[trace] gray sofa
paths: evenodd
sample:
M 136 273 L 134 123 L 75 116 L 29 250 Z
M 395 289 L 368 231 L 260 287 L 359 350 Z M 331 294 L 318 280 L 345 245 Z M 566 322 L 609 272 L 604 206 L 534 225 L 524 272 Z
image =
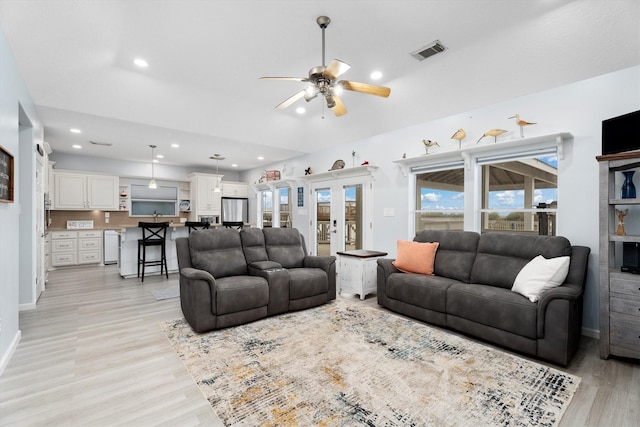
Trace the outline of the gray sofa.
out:
M 404 273 L 395 268 L 391 259 L 378 259 L 377 299 L 379 304 L 391 310 L 425 322 L 450 328 L 514 350 L 565 366 L 569 363 L 577 348 L 581 332 L 582 316 L 582 298 L 590 249 L 582 246 L 572 246 L 566 238 L 554 236 L 541 236 L 498 233 L 479 234 L 465 231 L 421 231 L 413 240 L 420 242 L 439 242 L 434 264 L 434 275 Z M 511 290 L 514 280 L 522 268 L 538 254 L 548 258 L 570 256 L 569 274 L 562 286 L 545 291 L 536 303 Z
M 197 333 L 246 323 L 274 315 L 294 310 L 299 310 L 324 304 L 336 297 L 335 256 L 314 256 L 308 255 L 303 237 L 298 230 L 291 228 L 270 228 L 266 229 L 248 228 L 239 232 L 231 229 L 214 229 L 193 231 L 188 237 L 176 239 L 179 270 L 181 308 L 187 321 Z

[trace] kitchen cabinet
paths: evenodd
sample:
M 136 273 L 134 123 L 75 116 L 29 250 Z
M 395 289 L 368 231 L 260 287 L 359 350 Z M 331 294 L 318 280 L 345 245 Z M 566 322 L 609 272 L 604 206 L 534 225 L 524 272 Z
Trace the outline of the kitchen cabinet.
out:
M 197 221 L 200 216 L 219 216 L 221 212 L 221 205 L 222 189 L 221 181 L 222 175 L 218 175 L 194 173 L 189 175 L 190 183 L 191 211 L 190 220 Z M 217 187 L 220 191 L 216 191 Z
M 55 231 L 50 233 L 51 239 L 51 252 L 50 259 L 52 267 L 56 267 L 71 266 L 85 264 L 98 264 L 102 262 L 102 230 L 83 230 L 81 231 Z
M 222 182 L 222 196 L 227 197 L 233 197 L 244 198 L 248 197 L 248 186 L 246 183 L 236 182 Z
M 64 210 L 92 210 L 96 209 L 105 210 L 118 210 L 119 206 L 119 177 L 107 175 L 94 175 L 78 173 L 54 171 L 53 176 L 54 185 L 53 198 L 53 209 Z

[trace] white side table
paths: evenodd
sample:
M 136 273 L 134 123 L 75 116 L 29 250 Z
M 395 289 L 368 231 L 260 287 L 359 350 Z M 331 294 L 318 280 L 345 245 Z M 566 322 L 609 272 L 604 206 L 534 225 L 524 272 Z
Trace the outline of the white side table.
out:
M 367 294 L 377 289 L 377 259 L 384 257 L 388 253 L 370 250 L 353 250 L 351 251 L 343 251 L 337 252 L 339 262 L 338 269 L 339 294 L 343 291 L 349 292 L 360 295 L 360 299 L 364 300 Z

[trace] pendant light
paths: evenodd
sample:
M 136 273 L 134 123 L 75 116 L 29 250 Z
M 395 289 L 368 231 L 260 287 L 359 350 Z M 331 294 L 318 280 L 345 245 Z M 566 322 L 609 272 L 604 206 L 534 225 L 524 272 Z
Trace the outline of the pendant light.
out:
M 219 173 L 219 161 L 225 159 L 225 157 L 223 157 L 219 154 L 214 154 L 214 156 L 211 156 L 210 159 L 216 160 L 216 173 L 217 177 L 216 180 L 216 185 L 213 191 L 216 193 L 220 193 L 222 189 L 221 190 L 221 185 Z
M 154 150 L 156 147 L 156 145 L 149 145 L 149 148 L 150 146 L 152 151 L 151 156 L 151 168 L 152 170 L 151 179 L 148 186 L 151 189 L 157 189 L 157 184 L 154 175 Z

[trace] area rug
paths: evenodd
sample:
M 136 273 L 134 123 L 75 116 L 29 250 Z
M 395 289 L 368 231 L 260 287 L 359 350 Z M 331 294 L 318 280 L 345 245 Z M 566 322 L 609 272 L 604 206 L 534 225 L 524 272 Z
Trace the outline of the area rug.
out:
M 463 425 L 556 426 L 580 383 L 580 378 L 402 317 L 340 298 L 332 303 L 313 309 L 285 314 L 244 325 L 203 334 L 195 334 L 184 319 L 161 323 L 162 327 L 189 372 L 225 426 L 336 426 L 352 425 L 375 426 L 459 426 Z
M 150 291 L 152 294 L 156 299 L 157 300 L 161 300 L 175 298 L 179 297 L 180 295 L 179 287 L 173 287 L 171 288 L 152 290 Z

